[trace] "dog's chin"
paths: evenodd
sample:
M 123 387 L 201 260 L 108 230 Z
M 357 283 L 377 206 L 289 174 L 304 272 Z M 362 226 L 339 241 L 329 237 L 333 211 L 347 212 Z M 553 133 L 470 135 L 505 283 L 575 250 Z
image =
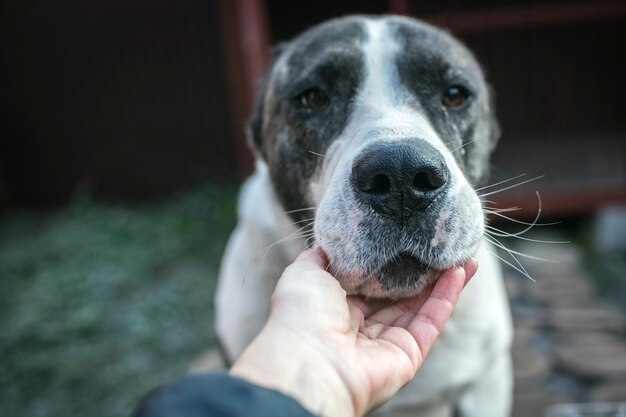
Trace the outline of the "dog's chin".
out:
M 427 263 L 407 253 L 402 253 L 389 261 L 377 267 L 370 268 L 375 272 L 364 273 L 364 269 L 352 270 L 345 270 L 333 267 L 332 262 L 330 269 L 347 293 L 351 295 L 361 295 L 370 298 L 388 298 L 395 299 L 419 295 L 441 276 L 442 270 L 434 268 Z

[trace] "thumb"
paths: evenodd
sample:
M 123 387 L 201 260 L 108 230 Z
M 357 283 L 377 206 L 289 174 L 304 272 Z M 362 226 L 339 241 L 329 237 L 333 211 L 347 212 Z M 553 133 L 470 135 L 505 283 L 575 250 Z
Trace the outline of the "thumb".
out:
M 329 263 L 325 253 L 320 247 L 315 247 L 315 248 L 302 251 L 298 256 L 292 265 L 306 266 L 304 265 L 310 264 L 322 269 L 327 269 Z
M 315 248 L 306 250 L 300 253 L 296 260 L 286 268 L 278 282 L 275 292 L 282 295 L 283 290 L 299 288 L 305 289 L 313 285 L 320 285 L 319 282 L 329 281 L 324 285 L 339 285 L 336 281 L 326 270 L 328 266 L 328 262 L 326 256 L 321 248 Z M 305 291 L 311 291 L 310 289 Z

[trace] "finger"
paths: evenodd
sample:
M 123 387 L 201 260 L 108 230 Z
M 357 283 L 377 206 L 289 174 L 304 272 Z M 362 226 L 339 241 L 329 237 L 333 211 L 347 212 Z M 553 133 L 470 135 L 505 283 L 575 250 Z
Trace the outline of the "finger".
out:
M 333 323 L 334 327 L 346 328 L 350 326 L 349 306 L 346 302 L 346 294 L 336 279 L 325 270 L 327 263 L 324 253 L 321 249 L 304 250 L 292 264 L 287 267 L 278 281 L 271 298 L 271 304 L 273 317 L 281 317 L 283 321 L 291 322 L 298 320 L 305 325 L 320 325 L 320 323 Z
M 301 252 L 296 259 L 293 264 L 302 265 L 313 264 L 320 268 L 325 269 L 328 265 L 328 261 L 326 255 L 320 247 L 317 247 L 312 249 L 308 249 Z
M 369 316 L 366 315 L 366 319 L 370 322 L 376 322 L 388 325 L 394 325 L 398 319 L 408 313 L 416 314 L 410 310 L 415 305 L 421 305 L 420 300 L 425 300 L 428 295 L 423 293 L 409 298 L 398 300 L 394 302 L 387 301 L 388 305 L 379 305 L 377 310 Z
M 445 326 L 457 302 L 460 293 L 463 288 L 466 281 L 466 274 L 464 269 L 460 267 L 451 270 L 445 271 L 436 283 L 431 293 L 406 329 L 415 339 L 418 345 L 423 359 L 429 352 L 434 342 Z
M 358 330 L 366 325 L 388 325 L 392 323 L 397 315 L 402 314 L 402 311 L 395 311 L 393 305 L 397 301 L 389 299 L 380 299 L 363 297 L 363 296 L 350 295 L 347 298 L 351 311 L 351 315 L 355 316 L 354 312 L 358 312 L 358 321 L 354 321 L 354 324 L 358 324 L 359 327 L 353 330 Z M 378 314 L 383 310 L 387 310 L 389 309 L 393 310 Z
M 312 249 L 301 252 L 294 262 L 286 268 L 278 282 L 272 297 L 272 300 L 284 298 L 288 296 L 294 298 L 297 296 L 305 300 L 311 297 L 327 293 L 342 298 L 345 302 L 345 293 L 335 278 L 325 270 L 327 263 L 324 253 L 321 249 Z
M 393 326 L 398 327 L 407 328 L 411 323 L 414 319 L 431 294 L 435 284 L 438 281 L 434 281 L 419 297 L 414 297 L 411 299 L 405 301 L 408 307 L 406 312 L 399 317 L 392 324 Z
M 349 326 L 351 330 L 356 334 L 363 325 L 364 323 L 364 316 L 362 311 L 359 305 L 360 301 L 352 298 L 348 296 L 347 301 L 350 318 Z
M 474 276 L 477 271 L 478 267 L 478 263 L 476 259 L 472 258 L 463 265 L 466 275 L 464 286 L 468 283 L 470 279 Z
M 426 301 L 432 291 L 426 291 L 415 296 L 398 300 L 380 299 L 372 299 L 363 301 L 360 307 L 363 312 L 366 319 L 371 322 L 379 322 L 383 324 L 405 327 L 411 322 L 419 310 Z M 469 280 L 475 273 L 477 269 L 477 261 L 473 258 L 462 265 L 466 275 L 465 286 Z M 445 270 L 442 275 L 446 274 Z
M 407 307 L 406 312 L 396 319 L 392 324 L 393 326 L 398 327 L 407 328 L 413 320 L 419 311 L 430 296 L 432 291 L 432 287 L 426 290 L 422 293 L 417 296 L 410 299 L 403 300 Z
M 336 280 L 327 271 L 328 262 L 324 253 L 320 248 L 311 249 L 305 250 L 299 254 L 295 261 L 286 268 L 282 275 L 281 280 L 298 281 L 305 277 L 312 278 L 312 277 L 323 278 L 323 280 L 327 280 L 332 277 L 334 282 Z

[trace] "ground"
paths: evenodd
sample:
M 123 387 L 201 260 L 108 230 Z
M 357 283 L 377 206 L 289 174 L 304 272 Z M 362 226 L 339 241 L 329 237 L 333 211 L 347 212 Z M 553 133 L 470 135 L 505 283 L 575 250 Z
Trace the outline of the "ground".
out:
M 0 370 L 0 409 L 3 415 L 42 417 L 65 415 L 102 417 L 128 415 L 144 393 L 151 388 L 186 372 L 192 362 L 215 345 L 212 330 L 212 297 L 219 261 L 226 239 L 235 222 L 236 188 L 205 185 L 157 204 L 127 205 L 94 202 L 88 196 L 77 195 L 74 202 L 67 207 L 34 212 L 21 210 L 4 214 L 0 221 L 0 350 L 3 364 Z M 521 241 L 509 243 L 517 250 L 561 261 L 554 263 L 522 261 L 537 283 L 533 283 L 510 268 L 505 276 L 516 323 L 514 354 L 516 369 L 515 417 L 541 416 L 545 407 L 558 402 L 626 400 L 626 345 L 623 338 L 624 312 L 616 306 L 625 304 L 624 254 L 593 256 L 580 225 L 557 229 L 547 239 L 573 241 L 569 244 L 543 245 Z
M 184 373 L 192 360 L 214 342 L 212 330 L 212 297 L 220 256 L 235 219 L 235 187 L 203 186 L 158 204 L 128 205 L 96 203 L 81 195 L 69 207 L 41 212 L 23 211 L 6 214 L 0 221 L 0 355 L 0 415 L 40 417 L 74 415 L 100 417 L 128 415 L 141 396 L 154 386 Z
M 533 237 L 539 240 L 556 241 L 573 239 L 570 243 L 547 244 L 525 241 L 513 242 L 510 246 L 520 252 L 543 257 L 555 262 L 523 262 L 526 270 L 537 282 L 533 282 L 511 268 L 505 268 L 505 279 L 514 317 L 515 337 L 512 351 L 515 373 L 514 417 L 599 416 L 609 417 L 626 415 L 626 302 L 626 257 L 623 252 L 597 253 L 591 248 L 587 237 L 590 233 L 579 234 L 590 227 L 584 225 L 555 232 L 533 233 Z M 595 403 L 586 407 L 597 407 L 587 413 L 557 405 L 563 403 Z M 600 404 L 620 402 L 620 406 L 608 406 Z

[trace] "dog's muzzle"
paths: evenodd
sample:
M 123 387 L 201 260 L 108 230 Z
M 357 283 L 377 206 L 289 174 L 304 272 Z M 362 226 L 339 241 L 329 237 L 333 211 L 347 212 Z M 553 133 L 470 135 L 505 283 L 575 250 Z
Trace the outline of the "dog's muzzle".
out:
M 355 159 L 352 167 L 351 180 L 357 198 L 376 212 L 399 222 L 403 223 L 413 215 L 426 209 L 443 194 L 448 186 L 450 174 L 443 155 L 423 139 L 397 142 L 378 142 L 366 147 Z

